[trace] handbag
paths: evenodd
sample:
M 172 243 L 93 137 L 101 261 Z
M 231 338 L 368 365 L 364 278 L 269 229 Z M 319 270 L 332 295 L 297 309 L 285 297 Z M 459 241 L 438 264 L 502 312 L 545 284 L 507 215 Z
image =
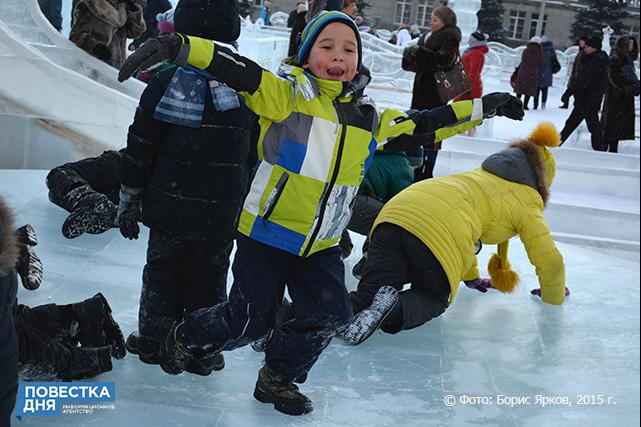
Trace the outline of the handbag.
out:
M 442 103 L 446 103 L 450 100 L 469 92 L 472 88 L 471 83 L 460 60 L 460 56 L 457 56 L 457 60 L 451 69 L 447 70 L 437 71 L 434 75 L 437 92 Z
M 562 68 L 560 63 L 557 57 L 555 52 L 551 58 L 551 70 L 553 74 L 554 74 L 558 73 L 561 69 Z
M 417 44 L 406 47 L 403 51 L 402 60 L 402 69 L 406 71 L 412 72 L 416 72 L 416 54 L 419 47 Z
M 518 77 L 518 73 L 520 68 L 520 66 L 517 66 L 512 74 L 510 78 L 510 84 L 513 90 L 516 90 L 516 81 Z

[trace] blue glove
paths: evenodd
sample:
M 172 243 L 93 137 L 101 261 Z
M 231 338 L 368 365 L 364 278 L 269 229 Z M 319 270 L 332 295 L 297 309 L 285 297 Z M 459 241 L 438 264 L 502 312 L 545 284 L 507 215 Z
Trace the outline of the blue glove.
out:
M 116 222 L 120 229 L 121 234 L 126 238 L 131 240 L 138 239 L 140 229 L 138 223 L 141 216 L 141 207 L 142 189 L 136 189 L 121 185 L 121 189 L 119 195 L 120 200 L 117 213 Z

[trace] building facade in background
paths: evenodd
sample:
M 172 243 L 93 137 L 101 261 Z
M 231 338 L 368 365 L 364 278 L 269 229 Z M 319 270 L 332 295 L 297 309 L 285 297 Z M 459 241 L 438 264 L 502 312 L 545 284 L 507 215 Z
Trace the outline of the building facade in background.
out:
M 580 0 L 502 0 L 505 11 L 503 18 L 504 27 L 507 32 L 506 44 L 513 47 L 522 45 L 534 35 L 548 35 L 558 48 L 562 49 L 571 45 L 570 28 L 575 19 L 576 12 L 581 8 L 586 7 Z M 369 0 L 370 7 L 367 11 L 367 21 L 379 28 L 394 30 L 399 28 L 403 24 L 408 25 L 417 24 L 423 31 L 429 27 L 431 12 L 435 7 L 448 2 L 444 0 Z M 627 32 L 639 38 L 640 0 L 627 0 L 629 17 L 624 20 L 624 27 Z M 294 9 L 298 0 L 271 0 L 274 10 L 288 13 Z M 255 10 L 259 10 L 263 0 L 246 0 L 254 6 Z M 541 19 L 541 34 L 536 33 Z

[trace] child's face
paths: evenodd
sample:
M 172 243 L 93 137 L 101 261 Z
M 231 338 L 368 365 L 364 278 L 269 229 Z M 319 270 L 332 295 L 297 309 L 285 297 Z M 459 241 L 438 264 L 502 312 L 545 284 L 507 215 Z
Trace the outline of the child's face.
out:
M 310 51 L 309 59 L 303 68 L 307 69 L 320 79 L 342 81 L 350 81 L 354 79 L 357 73 L 358 57 L 358 47 L 356 37 L 353 30 L 345 24 L 338 22 L 334 22 L 325 27 L 316 40 Z

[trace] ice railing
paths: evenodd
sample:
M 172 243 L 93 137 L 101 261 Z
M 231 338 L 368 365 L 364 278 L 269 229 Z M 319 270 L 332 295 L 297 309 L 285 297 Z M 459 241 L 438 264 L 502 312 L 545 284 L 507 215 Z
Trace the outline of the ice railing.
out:
M 401 67 L 402 55 L 404 48 L 390 44 L 385 37 L 389 32 L 385 30 L 377 30 L 377 36 L 366 32 L 361 32 L 364 57 L 363 64 L 369 68 L 372 74 L 374 85 L 388 86 L 399 89 L 411 90 L 415 74 L 405 71 Z M 519 64 L 524 47 L 511 48 L 503 44 L 495 42 L 489 42 L 490 50 L 486 56 L 486 60 L 483 75 L 507 81 L 517 65 Z M 263 38 L 276 38 L 289 39 L 290 31 L 285 27 L 286 21 L 279 16 L 274 20 L 272 16 L 272 26 L 264 26 L 260 20 L 252 23 L 248 18 L 243 21 L 243 32 L 240 39 L 259 40 Z M 578 49 L 575 45 L 563 51 L 556 50 L 557 57 L 562 67 L 562 71 L 554 76 L 556 83 L 561 86 L 565 85 L 571 66 Z M 284 51 L 274 51 L 270 57 L 258 62 L 264 67 L 273 70 L 277 68 L 280 61 L 288 52 Z M 468 46 L 461 44 L 461 52 L 465 50 Z
M 40 10 L 37 0 L 0 0 L 0 19 L 20 41 L 25 43 L 36 49 L 53 62 L 63 67 L 83 75 L 101 84 L 138 100 L 145 87 L 142 83 L 133 79 L 123 83 L 117 82 L 117 70 L 112 67 L 93 57 L 77 47 L 62 35 L 49 23 Z

